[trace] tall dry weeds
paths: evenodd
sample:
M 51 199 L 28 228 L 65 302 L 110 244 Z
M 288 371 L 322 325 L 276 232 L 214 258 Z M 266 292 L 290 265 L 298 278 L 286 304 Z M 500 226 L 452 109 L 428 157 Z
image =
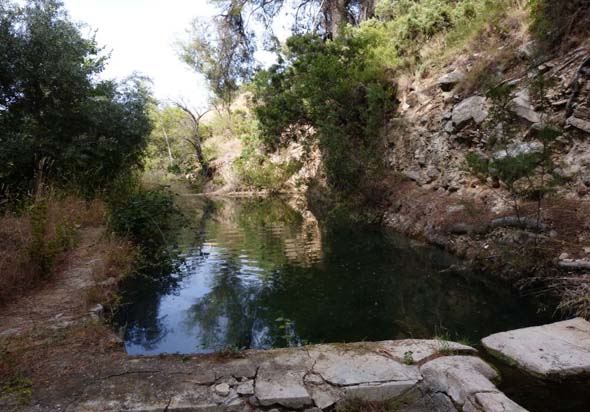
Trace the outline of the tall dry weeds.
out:
M 48 193 L 41 198 L 37 199 L 19 213 L 7 212 L 0 217 L 0 306 L 34 288 L 51 277 L 56 269 L 76 243 L 77 234 L 82 227 L 103 225 L 105 218 L 105 207 L 99 200 L 87 202 L 73 195 L 64 196 L 54 193 Z

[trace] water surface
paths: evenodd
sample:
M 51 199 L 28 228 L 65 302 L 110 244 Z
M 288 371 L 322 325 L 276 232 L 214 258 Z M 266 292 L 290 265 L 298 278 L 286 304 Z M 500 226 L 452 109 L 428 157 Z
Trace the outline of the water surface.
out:
M 442 251 L 385 230 L 372 227 L 358 227 L 333 230 L 321 226 L 310 212 L 299 212 L 280 199 L 231 199 L 207 201 L 197 197 L 188 197 L 183 200 L 185 211 L 193 218 L 180 235 L 181 265 L 169 275 L 169 281 L 158 285 L 135 284 L 132 302 L 122 315 L 126 328 L 125 345 L 129 354 L 192 353 L 207 353 L 229 348 L 266 348 L 292 346 L 308 343 L 415 338 L 430 338 L 436 335 L 474 343 L 490 333 L 544 323 L 549 317 L 539 313 L 536 304 L 521 297 L 506 284 L 496 281 L 492 275 L 472 273 L 453 269 L 459 261 Z

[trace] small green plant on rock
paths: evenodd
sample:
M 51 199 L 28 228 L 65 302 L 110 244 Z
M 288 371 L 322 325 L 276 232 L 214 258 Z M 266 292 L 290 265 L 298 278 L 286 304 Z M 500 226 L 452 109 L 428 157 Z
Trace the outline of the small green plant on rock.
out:
M 484 133 L 487 146 L 492 152 L 491 156 L 472 153 L 467 156 L 467 164 L 472 173 L 483 179 L 490 177 L 504 186 L 510 194 L 514 212 L 519 222 L 524 223 L 522 203 L 529 201 L 537 202 L 535 221 L 536 230 L 538 233 L 541 227 L 543 201 L 552 190 L 558 180 L 554 172 L 555 166 L 552 159 L 555 151 L 555 141 L 561 134 L 560 129 L 548 121 L 549 104 L 545 95 L 550 82 L 540 74 L 530 82 L 528 89 L 533 104 L 539 110 L 541 121 L 531 127 L 527 135 L 527 140 L 518 138 L 524 133 L 514 109 L 515 88 L 508 84 L 502 84 L 489 90 L 487 95 L 492 104 Z
M 412 351 L 406 351 L 404 354 L 404 356 L 403 363 L 407 365 L 412 365 L 414 364 L 413 353 Z

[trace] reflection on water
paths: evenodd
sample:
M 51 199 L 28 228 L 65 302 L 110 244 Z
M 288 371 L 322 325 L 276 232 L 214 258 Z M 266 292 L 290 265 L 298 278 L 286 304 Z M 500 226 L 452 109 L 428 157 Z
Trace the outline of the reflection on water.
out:
M 135 283 L 132 303 L 122 315 L 127 326 L 126 347 L 130 354 L 185 353 L 205 353 L 227 348 L 268 348 L 308 343 L 431 337 L 447 330 L 452 338 L 465 338 L 475 341 L 490 333 L 526 325 L 538 324 L 547 320 L 536 314 L 531 304 L 515 295 L 507 286 L 494 283 L 488 277 L 445 270 L 455 262 L 453 258 L 439 250 L 386 231 L 369 228 L 332 231 L 322 231 L 314 217 L 308 212 L 301 214 L 277 199 L 219 200 L 214 202 L 195 198 L 194 203 L 186 199 L 187 208 L 194 207 L 196 220 L 182 233 L 183 264 L 170 276 L 175 286 L 162 289 Z

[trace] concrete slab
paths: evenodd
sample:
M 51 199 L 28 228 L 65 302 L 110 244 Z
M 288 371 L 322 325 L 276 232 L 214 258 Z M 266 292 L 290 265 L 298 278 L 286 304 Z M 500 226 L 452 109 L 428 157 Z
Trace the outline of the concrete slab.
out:
M 405 340 L 312 346 L 264 351 L 246 351 L 235 358 L 223 358 L 196 356 L 188 358 L 175 356 L 128 358 L 108 369 L 102 370 L 84 384 L 82 393 L 71 393 L 72 399 L 62 397 L 56 402 L 39 405 L 34 412 L 113 412 L 117 411 L 152 412 L 158 411 L 241 412 L 262 409 L 313 411 L 329 410 L 350 396 L 368 401 L 394 401 L 400 404 L 400 412 L 457 412 L 452 402 L 463 401 L 464 411 L 495 412 L 501 408 L 513 412 L 523 412 L 489 382 L 496 377 L 495 371 L 477 358 L 469 356 L 445 356 L 451 353 L 475 353 L 474 349 L 456 343 L 431 340 Z M 413 363 L 408 362 L 410 351 Z
M 526 410 L 506 397 L 503 393 L 499 391 L 491 381 L 498 378 L 497 372 L 487 364 L 479 358 L 471 356 L 450 356 L 436 359 L 425 364 L 420 370 L 424 378 L 424 385 L 432 392 L 446 394 L 454 404 L 459 406 L 463 412 L 497 412 L 501 411 L 520 412 L 526 412 Z
M 365 347 L 328 347 L 323 345 L 309 348 L 310 356 L 316 361 L 312 371 L 321 376 L 325 381 L 338 386 L 344 386 L 357 385 L 365 383 L 373 383 L 403 381 L 419 381 L 421 377 L 417 367 L 403 364 L 384 353 L 379 352 L 374 345 Z
M 482 344 L 492 354 L 534 375 L 547 379 L 560 379 L 577 377 L 590 376 L 590 323 L 582 318 L 577 318 L 569 320 L 541 326 L 521 329 L 494 334 L 483 339 Z
M 290 408 L 299 409 L 304 407 L 314 405 L 311 396 L 305 387 L 303 382 L 303 378 L 307 371 L 303 369 L 294 369 L 290 370 L 278 367 L 274 362 L 269 362 L 261 365 L 256 379 L 255 394 L 262 406 L 269 406 L 277 404 Z

